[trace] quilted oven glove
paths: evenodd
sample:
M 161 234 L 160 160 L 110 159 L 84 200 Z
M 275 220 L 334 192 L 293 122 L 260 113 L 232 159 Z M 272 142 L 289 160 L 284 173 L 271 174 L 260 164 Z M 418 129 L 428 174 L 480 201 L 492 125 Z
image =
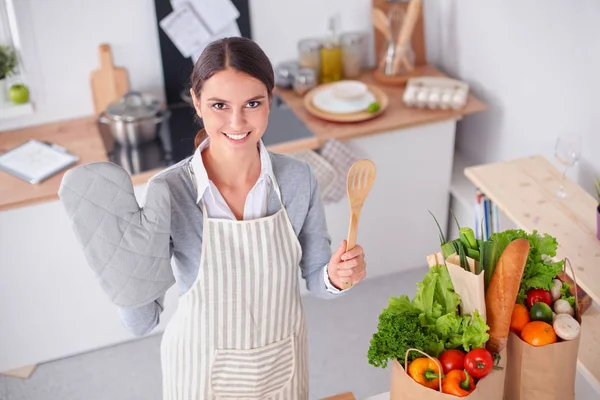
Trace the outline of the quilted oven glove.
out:
M 114 304 L 125 307 L 132 306 L 140 306 L 151 302 L 163 294 L 175 281 L 170 264 L 170 219 L 171 215 L 169 190 L 165 181 L 158 179 L 149 181 L 146 194 L 146 203 L 141 209 L 135 197 L 132 182 L 128 173 L 118 165 L 107 162 L 98 162 L 75 167 L 64 174 L 58 193 L 89 265 L 97 276 L 103 290 Z

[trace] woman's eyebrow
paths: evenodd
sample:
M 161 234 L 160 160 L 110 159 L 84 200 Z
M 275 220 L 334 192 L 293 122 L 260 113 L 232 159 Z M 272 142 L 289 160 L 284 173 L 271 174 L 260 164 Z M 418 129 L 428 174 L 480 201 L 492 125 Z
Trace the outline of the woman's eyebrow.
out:
M 226 100 L 215 97 L 212 97 L 206 100 L 211 101 L 213 101 L 223 103 L 228 103 L 228 101 Z M 263 95 L 256 95 L 245 102 L 249 102 L 257 100 L 263 99 L 266 97 Z

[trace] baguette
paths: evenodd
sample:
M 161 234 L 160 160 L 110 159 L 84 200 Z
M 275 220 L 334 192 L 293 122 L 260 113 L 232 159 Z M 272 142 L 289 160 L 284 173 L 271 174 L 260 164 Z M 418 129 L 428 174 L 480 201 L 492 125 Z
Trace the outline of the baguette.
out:
M 499 258 L 493 275 L 486 293 L 486 303 L 487 323 L 489 327 L 489 339 L 486 346 L 489 351 L 493 353 L 499 353 L 506 345 L 510 329 L 510 324 L 513 310 L 517 297 L 522 277 L 529 253 L 530 247 L 528 239 L 520 238 L 513 241 L 505 248 Z

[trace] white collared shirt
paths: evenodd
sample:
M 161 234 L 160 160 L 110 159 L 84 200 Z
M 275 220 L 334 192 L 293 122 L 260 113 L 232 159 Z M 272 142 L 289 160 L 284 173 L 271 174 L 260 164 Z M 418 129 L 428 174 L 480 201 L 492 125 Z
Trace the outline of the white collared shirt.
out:
M 191 160 L 191 164 L 196 181 L 196 186 L 198 195 L 197 200 L 197 204 L 203 199 L 208 217 L 218 219 L 227 219 L 236 220 L 235 216 L 216 186 L 209 178 L 206 171 L 201 154 L 211 144 L 208 137 L 197 148 Z M 262 218 L 267 215 L 267 208 L 269 193 L 274 187 L 275 180 L 270 157 L 262 141 L 258 142 L 261 165 L 261 169 L 259 177 L 256 183 L 247 196 L 244 208 L 243 219 L 248 220 Z M 334 287 L 331 283 L 328 276 L 328 265 L 323 266 L 323 275 L 325 284 L 329 293 L 340 293 L 346 290 L 340 290 Z

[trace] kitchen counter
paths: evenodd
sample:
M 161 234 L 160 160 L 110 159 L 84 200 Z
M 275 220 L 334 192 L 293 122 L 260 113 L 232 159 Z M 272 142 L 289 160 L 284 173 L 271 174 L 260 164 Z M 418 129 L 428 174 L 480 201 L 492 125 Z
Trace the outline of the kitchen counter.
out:
M 424 110 L 409 108 L 402 103 L 403 87 L 385 87 L 373 81 L 369 73 L 365 73 L 361 79 L 364 83 L 376 85 L 385 91 L 389 98 L 389 106 L 385 113 L 375 119 L 358 123 L 334 123 L 321 120 L 307 113 L 302 104 L 302 98 L 295 95 L 293 91 L 277 89 L 277 94 L 294 113 L 315 136 L 268 146 L 271 151 L 282 153 L 290 153 L 319 148 L 327 139 L 337 139 L 342 141 L 409 127 L 428 124 L 446 120 L 459 119 L 466 115 L 486 110 L 485 104 L 470 93 L 466 107 L 461 110 Z M 105 147 L 93 117 L 88 117 L 0 133 L 0 151 L 6 151 L 32 138 L 55 143 L 80 156 L 81 160 L 78 164 L 108 160 Z M 40 184 L 32 185 L 0 170 L 0 211 L 57 199 L 57 192 L 63 173 L 58 174 Z M 157 169 L 132 175 L 134 185 L 143 184 L 161 169 Z M 427 75 L 438 76 L 446 76 L 432 66 L 425 66 L 424 71 Z
M 315 138 L 291 142 L 276 148 L 287 151 L 293 151 L 318 147 L 328 139 L 336 139 L 344 141 L 350 139 L 384 132 L 453 119 L 459 119 L 467 115 L 487 110 L 486 104 L 470 93 L 465 107 L 460 110 L 435 110 L 411 108 L 404 105 L 402 98 L 405 86 L 384 86 L 373 79 L 370 72 L 365 72 L 359 80 L 369 85 L 375 86 L 381 89 L 387 94 L 389 101 L 388 109 L 381 115 L 371 120 L 357 123 L 338 123 L 325 121 L 313 116 L 307 112 L 304 106 L 302 97 L 298 96 L 291 90 L 285 90 L 277 89 L 278 94 L 284 100 L 297 116 L 314 133 Z M 442 72 L 430 65 L 422 66 L 422 75 L 430 76 L 447 77 Z

